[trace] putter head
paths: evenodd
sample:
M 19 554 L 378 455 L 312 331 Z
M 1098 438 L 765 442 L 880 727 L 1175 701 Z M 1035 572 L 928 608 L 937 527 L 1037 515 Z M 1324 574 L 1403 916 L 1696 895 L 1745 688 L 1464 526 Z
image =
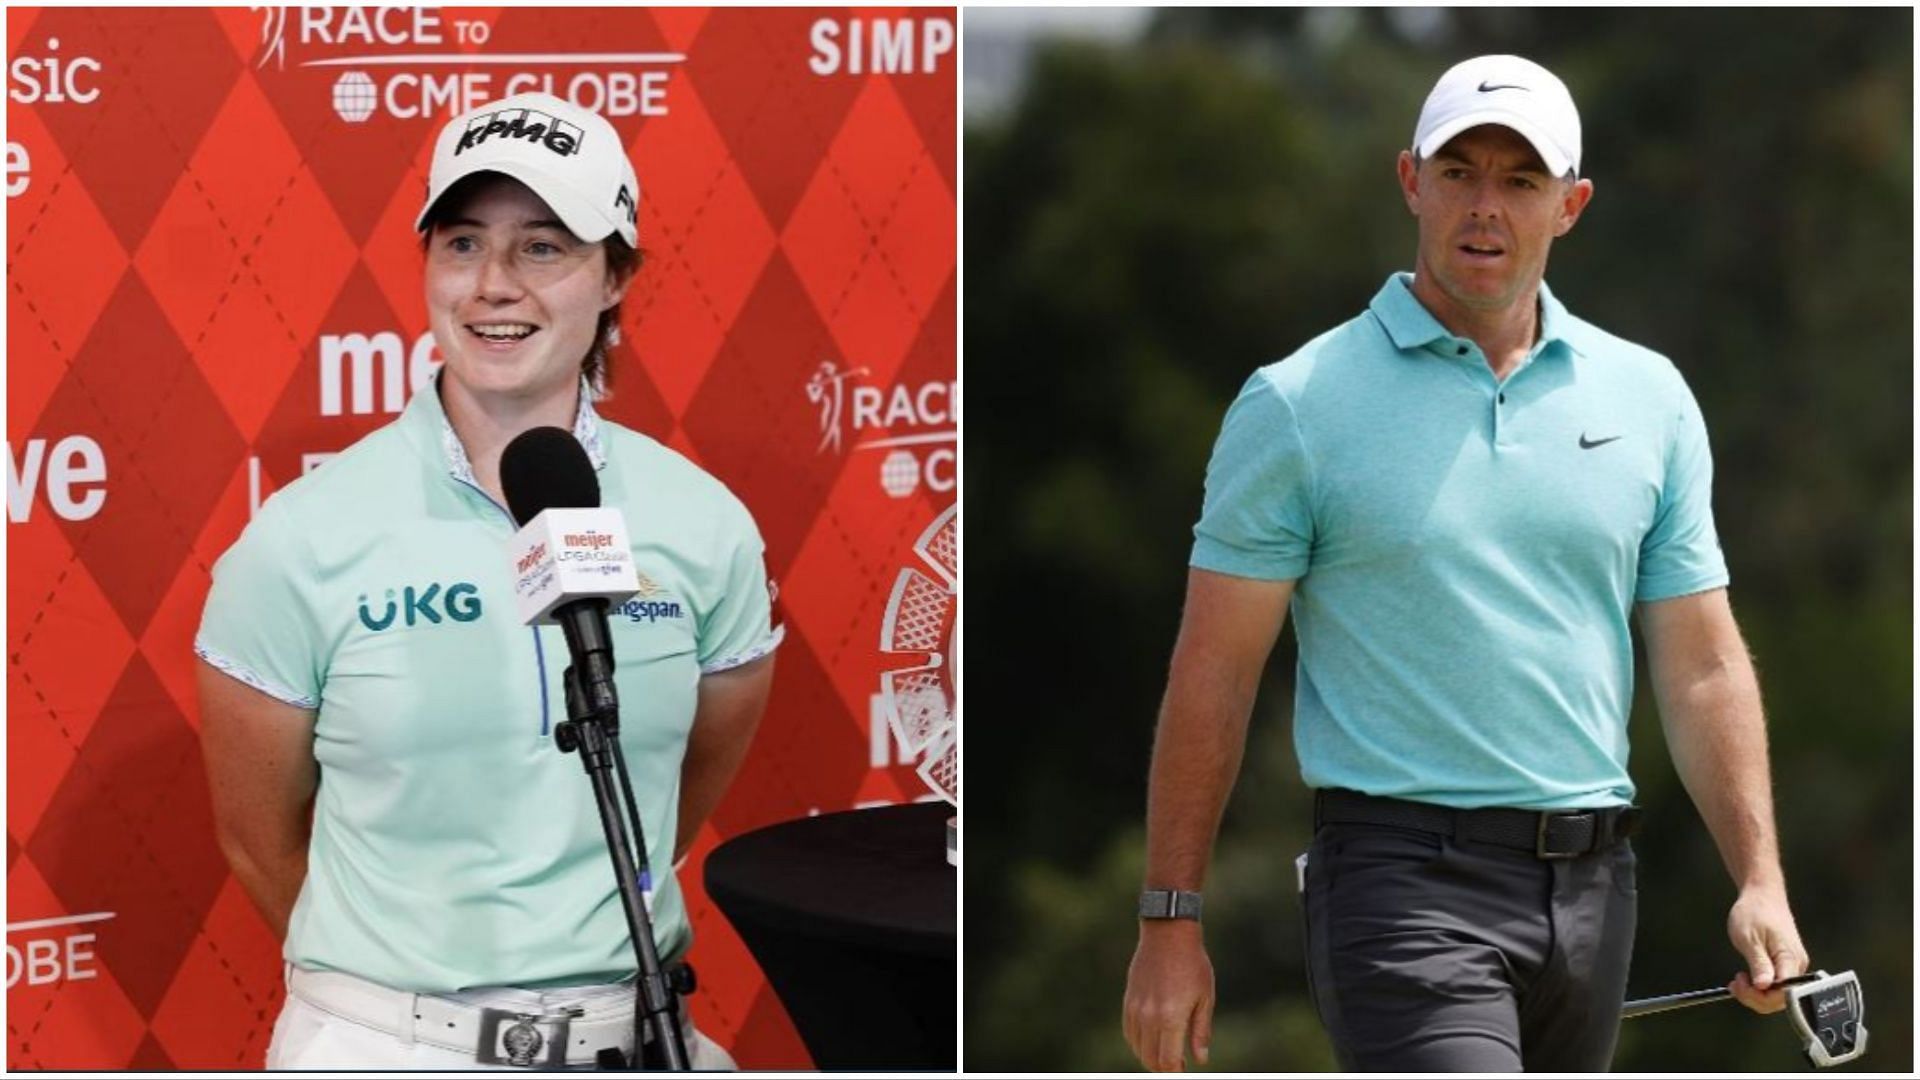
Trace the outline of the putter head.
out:
M 1865 1053 L 1869 1036 L 1864 1021 L 1864 995 L 1858 978 L 1852 970 L 1834 976 L 1819 970 L 1816 979 L 1787 988 L 1788 1013 L 1796 1030 L 1804 1042 L 1806 1056 L 1815 1067 L 1830 1067 L 1854 1060 Z

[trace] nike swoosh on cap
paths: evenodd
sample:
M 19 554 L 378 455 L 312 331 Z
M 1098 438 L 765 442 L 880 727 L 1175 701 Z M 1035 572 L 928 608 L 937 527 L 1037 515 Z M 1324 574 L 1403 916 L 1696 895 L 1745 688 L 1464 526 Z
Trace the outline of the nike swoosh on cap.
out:
M 1484 80 L 1478 87 L 1479 92 L 1485 93 L 1505 89 L 1518 89 L 1524 91 L 1530 89 L 1524 86 L 1507 84 L 1499 85 L 1488 85 Z

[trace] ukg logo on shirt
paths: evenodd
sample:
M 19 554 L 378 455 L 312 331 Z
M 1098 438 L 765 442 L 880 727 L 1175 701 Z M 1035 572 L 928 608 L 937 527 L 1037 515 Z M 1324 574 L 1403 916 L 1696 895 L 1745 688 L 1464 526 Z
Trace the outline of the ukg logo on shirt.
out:
M 384 590 L 384 603 L 376 613 L 367 594 L 359 594 L 358 618 L 369 631 L 378 632 L 388 629 L 401 619 L 408 628 L 421 624 L 441 624 L 445 618 L 457 622 L 472 622 L 482 615 L 482 604 L 475 584 L 458 582 L 445 588 L 444 597 L 440 583 L 431 583 L 423 591 L 410 585 L 401 590 L 389 589 Z M 436 599 L 440 602 L 440 610 L 435 607 Z

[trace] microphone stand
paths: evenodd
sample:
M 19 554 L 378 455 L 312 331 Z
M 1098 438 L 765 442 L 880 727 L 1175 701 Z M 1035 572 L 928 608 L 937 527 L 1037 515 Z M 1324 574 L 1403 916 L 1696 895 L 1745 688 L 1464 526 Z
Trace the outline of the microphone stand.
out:
M 579 752 L 594 793 L 638 963 L 633 1065 L 638 1067 L 643 1046 L 642 1023 L 654 1034 L 652 1046 L 661 1069 L 684 1072 L 690 1069 L 686 1047 L 676 1019 L 674 993 L 661 966 L 641 885 L 646 851 L 641 822 L 632 802 L 630 778 L 618 744 L 618 705 L 606 616 L 606 600 L 580 601 L 598 608 L 598 617 L 559 619 L 575 662 L 564 673 L 568 720 L 556 726 L 554 736 L 561 752 Z M 630 817 L 634 834 L 630 844 L 614 788 L 616 779 Z

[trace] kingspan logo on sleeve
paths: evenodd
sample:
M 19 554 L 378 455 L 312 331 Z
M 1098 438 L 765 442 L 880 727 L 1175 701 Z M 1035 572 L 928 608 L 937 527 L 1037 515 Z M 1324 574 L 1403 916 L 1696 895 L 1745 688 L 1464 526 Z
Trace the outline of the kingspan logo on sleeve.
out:
M 685 618 L 684 608 L 678 601 L 660 598 L 667 596 L 666 590 L 643 573 L 638 573 L 639 587 L 638 593 L 618 607 L 617 611 L 627 617 L 630 622 L 656 622 L 661 619 L 681 620 Z
M 385 588 L 383 603 L 375 603 L 365 592 L 358 596 L 358 614 L 361 624 L 374 633 L 385 631 L 399 622 L 410 628 L 419 625 L 437 625 L 446 620 L 461 623 L 476 621 L 482 615 L 483 609 L 477 586 L 467 582 L 457 582 L 444 588 L 440 583 L 431 583 L 423 588 L 408 585 L 401 589 Z
M 582 129 L 537 110 L 524 108 L 509 108 L 474 117 L 453 150 L 455 157 L 494 138 L 519 139 L 542 146 L 562 157 L 579 153 L 584 133 Z

